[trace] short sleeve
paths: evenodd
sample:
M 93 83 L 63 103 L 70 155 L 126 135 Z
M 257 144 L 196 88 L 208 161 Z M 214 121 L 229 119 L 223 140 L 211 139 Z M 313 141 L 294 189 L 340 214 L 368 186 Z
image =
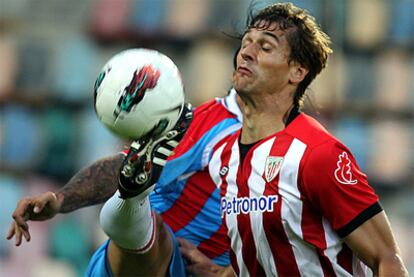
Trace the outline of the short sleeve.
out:
M 368 183 L 367 177 L 359 168 L 353 156 L 347 148 L 340 143 L 335 141 L 331 141 L 315 147 L 308 152 L 303 165 L 302 170 L 301 185 L 304 191 L 304 195 L 314 208 L 322 214 L 330 223 L 335 231 L 342 237 L 347 235 L 367 220 L 382 210 L 378 202 L 378 197 L 371 186 Z

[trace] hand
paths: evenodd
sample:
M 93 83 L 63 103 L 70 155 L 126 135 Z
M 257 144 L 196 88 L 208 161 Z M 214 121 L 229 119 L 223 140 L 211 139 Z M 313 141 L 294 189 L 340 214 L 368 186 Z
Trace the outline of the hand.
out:
M 119 176 L 119 184 L 118 188 L 123 199 L 130 198 L 139 195 L 145 196 L 152 191 L 156 181 L 157 181 L 168 158 L 184 135 L 192 120 L 193 114 L 190 104 L 185 104 L 182 111 L 179 119 L 173 129 L 167 132 L 166 134 L 159 137 L 148 136 L 132 143 L 127 155 L 122 164 Z
M 29 242 L 31 238 L 27 221 L 31 220 L 34 221 L 41 221 L 49 219 L 55 216 L 60 210 L 61 204 L 53 192 L 45 192 L 45 193 L 35 196 L 21 199 L 18 203 L 17 206 L 12 215 L 14 221 L 12 222 L 6 238 L 9 240 L 15 236 L 15 245 L 17 246 L 21 245 L 23 235 L 27 242 Z
M 194 276 L 204 276 L 208 277 L 219 276 L 235 276 L 234 272 L 231 266 L 225 267 L 219 266 L 214 263 L 206 256 L 200 251 L 197 248 L 193 243 L 182 238 L 177 238 L 180 245 L 180 251 L 182 255 L 185 259 L 187 263 L 186 268 L 187 273 Z

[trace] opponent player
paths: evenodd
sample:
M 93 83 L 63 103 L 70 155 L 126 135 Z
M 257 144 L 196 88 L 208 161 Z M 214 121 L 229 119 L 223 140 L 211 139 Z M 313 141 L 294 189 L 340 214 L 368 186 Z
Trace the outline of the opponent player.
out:
M 235 273 L 244 276 L 364 276 L 365 268 L 361 261 L 371 268 L 375 276 L 404 276 L 408 275 L 386 216 L 373 189 L 368 185 L 367 176 L 361 172 L 349 150 L 314 119 L 299 110 L 301 100 L 307 87 L 325 66 L 328 56 L 332 52 L 329 37 L 321 31 L 314 19 L 303 10 L 291 4 L 275 4 L 264 9 L 250 19 L 247 29 L 242 38 L 241 49 L 237 58 L 237 68 L 233 75 L 233 85 L 242 100 L 243 128 L 215 147 L 209 167 L 212 178 L 221 191 L 221 212 L 231 243 L 231 264 Z M 200 259 L 198 252 L 184 243 L 183 254 L 193 262 L 189 270 L 196 274 L 205 274 L 208 269 L 217 274 L 218 267 Z
M 194 119 L 189 130 L 171 160 L 167 162 L 161 178 L 164 184 L 169 184 L 156 193 L 150 195 L 151 206 L 162 217 L 156 217 L 157 222 L 155 232 L 162 234 L 160 237 L 154 236 L 152 249 L 171 249 L 169 230 L 160 222 L 161 218 L 177 236 L 185 237 L 199 246 L 201 251 L 219 265 L 229 265 L 228 246 L 225 232 L 221 225 L 221 218 L 218 210 L 219 193 L 209 176 L 206 168 L 209 152 L 220 139 L 240 128 L 241 115 L 236 100 L 235 90 L 232 90 L 226 98 L 213 100 L 197 108 L 194 113 Z M 9 240 L 16 235 L 16 245 L 20 245 L 23 235 L 28 242 L 30 238 L 27 220 L 45 220 L 51 218 L 58 213 L 70 212 L 79 208 L 103 202 L 113 194 L 117 187 L 119 169 L 125 156 L 121 154 L 101 160 L 79 172 L 60 190 L 56 194 L 49 192 L 36 196 L 23 199 L 19 202 L 13 214 L 14 221 L 8 236 Z M 106 242 L 97 252 L 90 264 L 87 274 L 94 275 L 127 274 L 131 275 L 140 274 L 158 274 L 170 264 L 169 272 L 174 275 L 174 263 L 169 263 L 171 253 L 167 251 L 164 257 L 153 255 L 162 264 L 155 264 L 148 262 L 148 256 L 144 261 L 139 259 L 149 254 L 137 255 L 116 246 L 107 248 L 110 243 Z M 108 260 L 117 260 L 124 265 L 119 271 L 115 271 L 116 264 L 106 263 L 110 249 L 118 249 Z M 144 271 L 143 265 L 151 265 L 150 269 L 159 269 L 160 271 Z M 126 266 L 124 261 L 130 261 L 132 269 Z M 125 237 L 125 228 L 121 233 L 121 237 Z M 143 224 L 138 224 L 137 229 L 141 228 Z

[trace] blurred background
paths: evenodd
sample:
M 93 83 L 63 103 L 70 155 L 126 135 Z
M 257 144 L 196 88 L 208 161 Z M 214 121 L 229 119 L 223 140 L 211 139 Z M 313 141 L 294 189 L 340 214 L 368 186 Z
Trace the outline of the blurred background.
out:
M 70 214 L 60 215 L 48 222 L 31 223 L 32 241 L 16 249 L 13 242 L 5 240 L 12 213 L 19 198 L 61 188 L 76 171 L 101 157 L 116 153 L 125 145 L 100 125 L 93 111 L 93 84 L 103 64 L 114 54 L 124 49 L 138 47 L 154 48 L 170 56 L 181 70 L 186 87 L 187 97 L 195 106 L 214 97 L 224 95 L 230 86 L 233 54 L 239 43 L 227 35 L 243 29 L 250 0 L 0 0 L 0 276 L 83 276 L 90 256 L 105 237 L 98 227 L 99 207 L 85 208 Z M 317 117 L 353 151 L 361 168 L 367 173 L 371 184 L 380 196 L 389 217 L 409 272 L 414 275 L 414 203 L 414 0 L 304 0 L 292 2 L 310 11 L 333 40 L 334 53 L 325 72 L 311 85 L 306 110 Z M 255 1 L 257 9 L 275 1 Z

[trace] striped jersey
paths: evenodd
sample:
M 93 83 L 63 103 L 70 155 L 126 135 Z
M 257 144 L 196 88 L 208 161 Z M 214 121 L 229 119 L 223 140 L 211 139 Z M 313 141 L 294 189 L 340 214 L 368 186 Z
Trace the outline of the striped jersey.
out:
M 156 185 L 155 191 L 150 196 L 151 205 L 162 217 L 164 221 L 173 231 L 175 235 L 192 241 L 204 254 L 220 265 L 229 265 L 229 246 L 226 232 L 222 224 L 219 205 L 220 192 L 210 178 L 207 167 L 212 151 L 218 142 L 241 128 L 241 113 L 236 102 L 236 94 L 233 89 L 226 98 L 219 98 L 202 105 L 195 110 L 193 121 L 179 145 L 175 148 L 174 153 L 168 160 Z
M 366 175 L 361 172 L 349 150 L 312 118 L 302 113 L 298 114 L 286 128 L 256 143 L 241 157 L 240 152 L 243 145 L 239 144 L 240 130 L 215 147 L 209 166 L 209 170 L 213 180 L 221 190 L 220 210 L 231 244 L 230 257 L 233 268 L 239 276 L 363 276 L 367 269 L 341 240 L 364 222 L 382 210 L 378 202 L 378 197 L 368 184 Z

